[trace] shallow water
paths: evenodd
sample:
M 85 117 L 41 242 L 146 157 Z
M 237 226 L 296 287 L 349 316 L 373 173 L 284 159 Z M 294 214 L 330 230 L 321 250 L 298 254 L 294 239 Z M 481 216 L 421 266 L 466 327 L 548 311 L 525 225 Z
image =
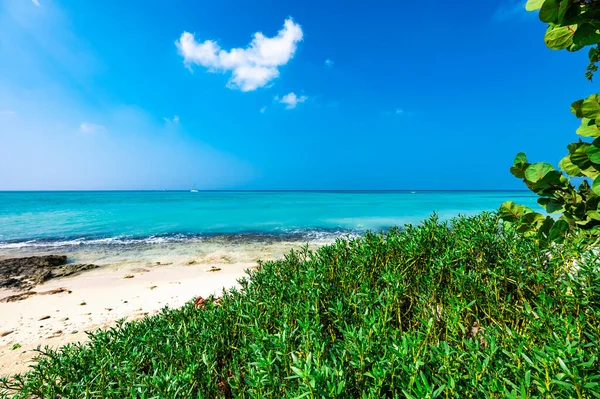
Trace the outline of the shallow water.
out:
M 291 248 L 306 243 L 325 244 L 340 236 L 361 234 L 368 230 L 378 231 L 411 223 L 419 223 L 435 212 L 443 220 L 459 215 L 497 209 L 503 201 L 511 200 L 535 207 L 535 197 L 526 191 L 467 191 L 322 192 L 139 192 L 0 192 L 0 255 L 59 252 L 67 253 L 81 261 L 105 263 L 118 263 L 132 257 L 167 261 L 173 258 L 212 259 L 226 253 L 232 263 L 281 256 Z

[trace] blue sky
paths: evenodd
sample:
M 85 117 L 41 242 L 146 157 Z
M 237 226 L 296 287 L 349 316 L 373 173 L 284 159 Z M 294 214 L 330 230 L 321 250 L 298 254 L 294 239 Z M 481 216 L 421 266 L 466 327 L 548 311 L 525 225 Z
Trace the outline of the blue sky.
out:
M 532 161 L 558 162 L 566 153 L 565 145 L 576 140 L 577 119 L 569 112 L 570 103 L 595 91 L 595 85 L 584 80 L 585 54 L 549 51 L 542 41 L 545 25 L 524 10 L 522 1 L 446 2 L 366 1 L 118 1 L 0 0 L 0 189 L 214 189 L 520 189 L 525 187 L 507 172 L 516 152 L 526 151 Z

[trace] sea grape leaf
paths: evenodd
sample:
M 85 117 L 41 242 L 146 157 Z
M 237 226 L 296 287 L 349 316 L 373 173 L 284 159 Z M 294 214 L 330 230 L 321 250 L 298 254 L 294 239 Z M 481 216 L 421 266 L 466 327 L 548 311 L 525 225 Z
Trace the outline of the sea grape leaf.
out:
M 571 0 L 564 0 L 560 2 L 560 4 L 558 12 L 558 16 L 557 18 L 559 23 L 563 23 L 564 18 L 567 11 L 572 3 L 571 4 Z
M 584 117 L 580 126 L 575 133 L 584 137 L 593 137 L 595 138 L 600 137 L 600 128 L 596 124 L 595 119 L 590 119 Z
M 525 153 L 521 152 L 515 156 L 514 163 L 514 165 L 522 164 L 523 163 L 528 163 L 528 161 Z
M 564 212 L 565 208 L 564 205 L 555 200 L 550 200 L 548 204 L 546 206 L 546 211 L 551 214 Z
M 600 177 L 596 177 L 594 180 L 591 188 L 593 192 L 597 195 L 600 195 Z
M 569 224 L 563 219 L 559 219 L 553 225 L 549 232 L 550 238 L 554 241 L 558 243 L 562 243 L 570 230 Z
M 525 6 L 525 9 L 528 11 L 533 11 L 541 8 L 544 3 L 545 0 L 528 0 Z
M 600 34 L 594 25 L 587 23 L 579 25 L 573 37 L 573 44 L 580 46 L 585 46 L 597 44 L 600 40 Z M 567 1 L 563 1 L 563 3 L 568 3 Z
M 559 162 L 559 167 L 569 175 L 572 176 L 578 176 L 582 173 L 581 172 L 580 168 L 574 164 L 572 162 L 570 158 L 572 154 L 570 154 L 566 156 Z
M 530 164 L 527 162 L 527 158 L 525 154 L 521 152 L 517 154 L 514 160 L 514 164 L 510 169 L 510 171 L 515 177 L 520 178 L 524 178 L 524 175 L 525 171 Z
M 587 211 L 587 215 L 592 219 L 598 221 L 600 221 L 600 212 L 599 212 L 595 210 L 589 210 L 591 211 Z
M 571 108 L 571 112 L 577 116 L 578 118 L 582 118 L 583 116 L 582 112 L 581 111 L 581 107 L 584 100 L 582 99 L 572 103 Z
M 543 223 L 545 218 L 541 213 L 534 212 L 530 212 L 523 215 L 522 219 L 521 219 L 523 223 L 530 225 L 531 227 L 535 227 Z
M 596 164 L 600 164 L 600 139 L 596 139 L 588 149 L 587 152 L 588 157 L 590 161 Z
M 558 18 L 560 5 L 558 0 L 546 0 L 542 5 L 539 12 L 539 19 L 544 22 L 549 23 L 553 23 L 558 22 Z
M 524 215 L 525 215 L 534 211 L 527 207 L 522 205 L 518 205 L 512 201 L 507 201 L 502 204 L 500 208 L 499 213 L 502 219 L 509 222 L 521 221 Z
M 543 178 L 550 172 L 555 169 L 548 163 L 543 162 L 539 162 L 529 166 L 525 171 L 525 177 L 529 182 L 535 183 L 539 181 Z
M 600 172 L 596 167 L 592 166 L 589 167 L 581 170 L 582 174 L 587 177 L 591 179 L 596 179 L 599 175 L 600 177 Z
M 538 229 L 538 236 L 545 238 L 549 237 L 549 232 L 553 225 L 555 221 L 552 217 L 548 216 L 547 216 L 543 223 L 541 225 Z
M 547 46 L 552 49 L 557 50 L 565 49 L 573 44 L 573 36 L 577 28 L 577 25 L 571 25 L 567 26 L 559 26 L 561 27 L 550 26 L 546 32 L 544 39 Z
M 581 112 L 584 118 L 594 119 L 600 111 L 600 94 L 593 94 L 583 100 L 581 107 Z

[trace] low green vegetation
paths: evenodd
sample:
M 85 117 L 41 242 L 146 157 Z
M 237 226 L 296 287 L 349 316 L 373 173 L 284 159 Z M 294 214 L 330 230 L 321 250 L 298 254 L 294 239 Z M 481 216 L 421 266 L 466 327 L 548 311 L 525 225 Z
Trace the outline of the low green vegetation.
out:
M 242 282 L 241 287 L 195 306 L 193 302 L 178 310 L 165 309 L 160 315 L 92 334 L 90 343 L 43 351 L 38 362 L 29 373 L 0 380 L 0 390 L 17 398 L 368 398 L 600 398 L 600 271 L 594 251 L 586 248 L 584 241 L 569 236 L 562 245 L 546 244 L 500 226 L 497 214 L 458 218 L 444 224 L 433 218 L 418 226 L 336 242 L 313 253 L 304 251 L 290 253 L 285 260 L 266 263 Z

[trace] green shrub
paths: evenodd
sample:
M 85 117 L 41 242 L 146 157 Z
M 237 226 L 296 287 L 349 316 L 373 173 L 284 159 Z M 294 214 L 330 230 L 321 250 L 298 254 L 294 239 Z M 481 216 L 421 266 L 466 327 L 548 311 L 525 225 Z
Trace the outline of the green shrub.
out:
M 16 398 L 129 398 L 320 398 L 331 397 L 354 398 L 470 398 L 587 398 L 600 397 L 600 274 L 593 251 L 585 251 L 577 239 L 567 239 L 563 245 L 542 246 L 535 240 L 501 228 L 496 214 L 484 214 L 473 217 L 461 217 L 444 224 L 433 218 L 421 225 L 351 240 L 340 240 L 315 252 L 292 252 L 283 261 L 269 262 L 243 280 L 239 289 L 226 292 L 220 299 L 210 298 L 200 310 L 191 303 L 178 310 L 164 309 L 162 314 L 92 335 L 88 344 L 67 346 L 57 350 L 45 349 L 31 372 L 0 381 L 0 388 L 14 393 Z
M 550 214 L 560 215 L 556 221 L 552 217 L 535 212 L 527 207 L 508 202 L 502 205 L 500 212 L 503 219 L 525 234 L 537 236 L 539 240 L 561 242 L 567 233 L 574 230 L 584 230 L 592 238 L 600 238 L 600 213 L 597 208 L 600 203 L 600 94 L 595 94 L 577 101 L 571 105 L 571 112 L 582 121 L 576 132 L 581 137 L 578 142 L 567 145 L 568 153 L 558 164 L 560 170 L 555 170 L 553 166 L 546 162 L 529 163 L 524 153 L 518 153 L 510 170 L 515 177 L 523 180 L 527 187 L 541 197 L 537 202 Z M 543 40 L 550 49 L 574 52 L 592 46 L 588 52 L 589 64 L 585 76 L 591 81 L 598 69 L 597 64 L 600 59 L 600 0 L 527 0 L 526 9 L 530 11 L 540 10 L 538 14 L 541 21 L 549 25 Z M 572 178 L 579 182 L 577 188 Z

